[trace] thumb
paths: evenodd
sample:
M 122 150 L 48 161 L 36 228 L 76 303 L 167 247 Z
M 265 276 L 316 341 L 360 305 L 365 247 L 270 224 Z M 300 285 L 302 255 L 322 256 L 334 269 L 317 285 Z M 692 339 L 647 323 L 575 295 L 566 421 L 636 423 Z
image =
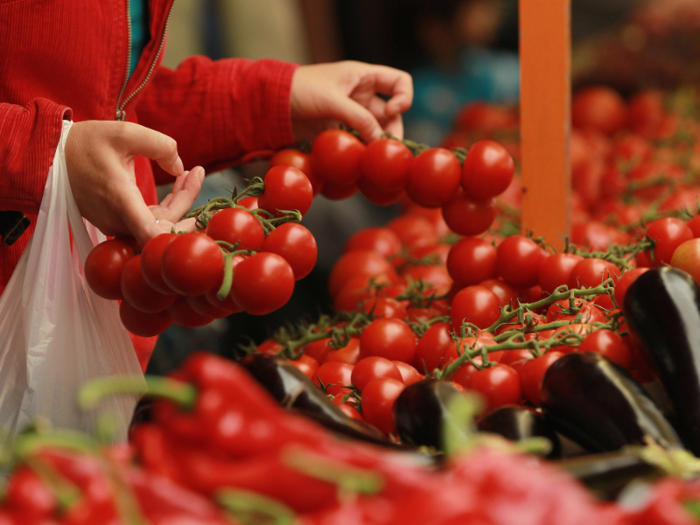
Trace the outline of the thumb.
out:
M 178 154 L 176 141 L 169 136 L 134 123 L 126 123 L 124 132 L 119 135 L 116 146 L 125 154 L 133 156 L 142 156 L 156 161 L 162 169 L 176 177 L 184 174 L 184 165 Z
M 383 130 L 376 118 L 367 108 L 354 100 L 344 95 L 339 95 L 332 98 L 329 102 L 329 110 L 330 116 L 343 122 L 359 132 L 362 139 L 368 143 L 381 137 Z
M 119 213 L 124 224 L 129 231 L 140 245 L 144 246 L 147 241 L 163 232 L 156 222 L 156 219 L 146 204 L 137 186 L 133 185 L 124 185 L 121 190 L 113 197 L 115 206 Z

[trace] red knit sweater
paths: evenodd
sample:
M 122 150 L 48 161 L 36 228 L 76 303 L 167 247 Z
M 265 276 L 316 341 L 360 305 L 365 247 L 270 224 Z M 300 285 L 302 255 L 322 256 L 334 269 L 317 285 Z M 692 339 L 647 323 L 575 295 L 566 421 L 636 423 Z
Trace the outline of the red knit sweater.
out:
M 11 248 L 0 243 L 0 293 L 4 289 L 33 231 L 48 171 L 60 136 L 62 119 L 85 120 L 115 120 L 122 110 L 127 121 L 137 122 L 175 138 L 186 170 L 200 164 L 210 171 L 230 166 L 243 156 L 257 150 L 274 149 L 293 141 L 289 104 L 290 91 L 295 65 L 272 60 L 228 59 L 214 62 L 204 57 L 186 59 L 175 71 L 161 66 L 167 21 L 173 0 L 149 0 L 150 39 L 132 76 L 128 79 L 127 63 L 129 54 L 127 0 L 48 0 L 38 3 L 32 0 L 0 0 L 0 210 L 23 211 L 33 221 L 30 229 Z M 148 205 L 157 203 L 155 185 L 171 182 L 172 177 L 141 157 L 136 163 L 137 183 Z M 155 338 L 145 340 L 133 339 L 143 365 L 155 347 Z

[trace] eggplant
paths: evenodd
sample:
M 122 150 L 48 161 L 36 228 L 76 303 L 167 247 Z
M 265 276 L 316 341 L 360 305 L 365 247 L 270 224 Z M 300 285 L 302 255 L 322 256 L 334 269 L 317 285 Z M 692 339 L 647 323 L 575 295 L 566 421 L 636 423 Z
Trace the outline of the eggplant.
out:
M 686 447 L 696 456 L 700 456 L 700 287 L 686 272 L 669 267 L 651 269 L 640 276 L 630 285 L 625 297 L 624 306 L 625 320 L 645 359 L 656 371 L 674 408 L 674 423 Z
M 682 447 L 676 432 L 641 386 L 625 369 L 601 355 L 592 353 L 571 353 L 560 358 L 551 365 L 543 378 L 542 391 L 542 408 L 546 419 L 551 421 L 556 430 L 591 452 L 615 451 L 627 445 L 643 445 L 649 437 L 665 448 Z
M 555 431 L 542 415 L 530 408 L 522 406 L 503 406 L 491 412 L 477 422 L 478 430 L 501 435 L 508 440 L 517 442 L 534 437 L 545 437 L 551 442 L 552 449 L 547 457 L 552 458 L 557 458 L 561 456 L 561 444 Z
M 600 499 L 613 500 L 630 482 L 638 480 L 654 480 L 665 475 L 663 471 L 655 466 L 644 461 L 637 450 L 624 449 L 619 451 L 588 455 L 554 461 L 555 465 L 567 471 L 596 493 Z
M 363 422 L 351 418 L 341 411 L 319 387 L 300 371 L 286 360 L 280 357 L 264 354 L 251 354 L 240 361 L 241 365 L 284 407 L 300 413 L 316 421 L 326 427 L 341 434 L 357 439 L 394 448 L 398 446 L 387 440 L 379 430 Z
M 444 452 L 444 428 L 451 415 L 448 409 L 451 400 L 456 396 L 462 395 L 455 387 L 444 381 L 427 379 L 415 383 L 406 387 L 396 400 L 393 409 L 396 420 L 396 430 L 402 442 L 417 446 L 430 447 L 440 452 Z

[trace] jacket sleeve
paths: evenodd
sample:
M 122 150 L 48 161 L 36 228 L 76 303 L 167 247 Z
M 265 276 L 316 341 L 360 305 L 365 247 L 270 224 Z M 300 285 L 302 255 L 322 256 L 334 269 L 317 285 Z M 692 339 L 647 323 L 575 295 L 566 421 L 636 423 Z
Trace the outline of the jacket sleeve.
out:
M 38 98 L 29 102 L 26 106 L 4 103 L 0 103 L 0 210 L 16 210 L 33 216 L 38 213 L 48 173 L 60 138 L 63 118 L 70 118 L 72 113 L 70 109 L 43 98 Z
M 208 171 L 215 171 L 232 165 L 244 156 L 257 151 L 276 149 L 292 143 L 293 137 L 290 110 L 290 96 L 292 79 L 297 65 L 269 59 L 254 61 L 243 59 L 226 59 L 215 61 L 200 56 L 187 59 L 175 70 L 159 67 L 135 108 L 140 123 L 174 138 L 186 168 L 201 164 Z M 173 178 L 165 173 L 152 162 L 157 184 L 170 182 Z

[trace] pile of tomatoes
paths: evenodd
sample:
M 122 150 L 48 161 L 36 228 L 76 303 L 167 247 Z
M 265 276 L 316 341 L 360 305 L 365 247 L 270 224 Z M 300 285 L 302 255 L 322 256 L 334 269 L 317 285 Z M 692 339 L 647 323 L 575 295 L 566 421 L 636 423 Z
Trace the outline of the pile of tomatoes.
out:
M 198 231 L 164 233 L 152 239 L 142 247 L 136 246 L 133 240 L 121 238 L 110 239 L 96 246 L 85 261 L 86 281 L 98 295 L 107 299 L 120 300 L 120 317 L 127 330 L 137 336 L 148 337 L 162 333 L 173 323 L 187 327 L 203 326 L 215 319 L 243 311 L 256 315 L 267 314 L 283 306 L 292 295 L 295 281 L 307 276 L 316 262 L 317 244 L 311 232 L 297 222 L 310 208 L 313 197 L 312 185 L 301 171 L 291 166 L 274 166 L 268 171 L 264 183 L 256 182 L 240 195 L 236 194 L 232 199 L 218 198 L 193 213 L 197 220 Z

